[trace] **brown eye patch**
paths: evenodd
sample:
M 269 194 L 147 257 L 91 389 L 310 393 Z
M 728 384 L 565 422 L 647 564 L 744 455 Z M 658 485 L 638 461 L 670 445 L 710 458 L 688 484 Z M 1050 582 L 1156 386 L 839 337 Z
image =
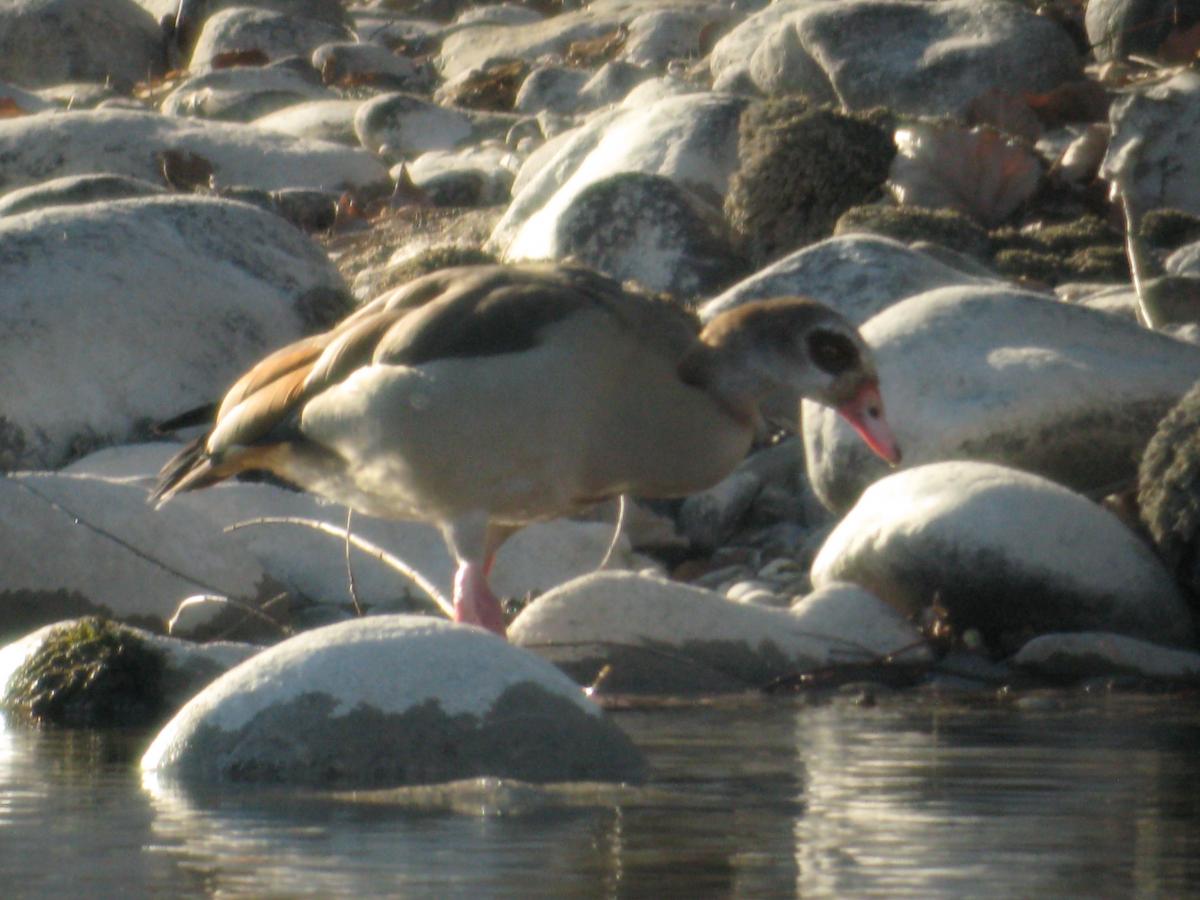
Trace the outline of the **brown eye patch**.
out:
M 858 367 L 860 363 L 858 349 L 851 340 L 842 334 L 821 329 L 815 329 L 808 334 L 806 339 L 810 356 L 817 367 L 830 375 L 838 375 Z

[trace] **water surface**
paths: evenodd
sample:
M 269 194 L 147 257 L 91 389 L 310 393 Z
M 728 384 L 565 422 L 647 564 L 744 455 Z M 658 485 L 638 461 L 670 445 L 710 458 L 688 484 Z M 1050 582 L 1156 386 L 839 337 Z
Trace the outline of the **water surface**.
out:
M 141 777 L 135 762 L 150 736 L 0 727 L 0 868 L 6 897 L 153 896 L 292 897 L 296 896 L 575 897 L 1200 897 L 1200 699 L 1194 696 L 1052 694 L 1016 702 L 936 698 L 907 692 L 864 706 L 845 696 L 818 703 L 776 698 L 615 712 L 615 718 L 647 755 L 651 782 L 637 789 L 590 786 L 551 790 L 490 783 L 417 791 L 327 795 L 237 787 L 197 795 Z

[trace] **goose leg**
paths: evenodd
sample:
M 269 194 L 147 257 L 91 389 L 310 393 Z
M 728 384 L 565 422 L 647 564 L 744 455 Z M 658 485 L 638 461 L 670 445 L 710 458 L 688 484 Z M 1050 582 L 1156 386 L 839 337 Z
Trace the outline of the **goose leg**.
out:
M 489 586 L 488 579 L 494 560 L 496 551 L 513 530 L 489 525 L 486 516 L 475 515 L 462 518 L 443 526 L 444 537 L 458 562 L 454 585 L 454 617 L 455 621 L 488 629 L 502 637 L 506 636 L 506 626 L 501 603 Z

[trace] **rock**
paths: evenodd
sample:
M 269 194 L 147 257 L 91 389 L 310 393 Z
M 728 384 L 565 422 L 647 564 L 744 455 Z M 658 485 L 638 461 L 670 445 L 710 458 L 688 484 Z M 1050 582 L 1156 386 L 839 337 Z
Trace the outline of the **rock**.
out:
M 1070 37 L 1056 24 L 1005 0 L 948 0 L 935 4 L 889 0 L 839 0 L 835 2 L 783 0 L 746 19 L 716 44 L 709 58 L 716 90 L 725 90 L 746 76 L 765 94 L 803 93 L 816 103 L 836 102 L 853 111 L 880 106 L 911 115 L 962 116 L 972 100 L 993 87 L 1013 93 L 1045 91 L 1081 76 L 1081 63 Z
M 744 517 L 763 486 L 761 478 L 752 471 L 740 467 L 712 488 L 688 496 L 681 506 L 678 518 L 679 528 L 695 548 L 711 551 L 729 539 L 742 523 Z
M 737 248 L 759 267 L 795 249 L 830 235 L 839 216 L 851 207 L 880 199 L 895 151 L 890 124 L 825 108 L 813 108 L 803 97 L 764 101 L 748 107 L 739 124 L 739 168 L 731 178 L 725 202 L 725 211 Z
M 551 660 L 578 681 L 587 684 L 602 680 L 597 687 L 607 693 L 693 694 L 754 689 L 780 677 L 828 665 L 869 661 L 912 643 L 908 634 L 882 645 L 869 645 L 856 638 L 824 634 L 820 621 L 824 613 L 802 616 L 789 611 L 730 602 L 717 594 L 658 578 L 628 573 L 597 573 L 572 581 L 544 595 L 525 609 L 510 626 L 509 639 Z
M 1170 254 L 1164 262 L 1164 267 L 1167 273 L 1178 276 L 1183 276 L 1193 278 L 1200 278 L 1200 240 L 1180 247 Z
M 10 80 L 29 89 L 73 80 L 103 82 L 110 79 L 126 91 L 135 83 L 164 73 L 166 60 L 158 22 L 132 0 L 22 0 L 0 5 L 0 79 Z
M 476 146 L 469 146 L 457 151 L 445 150 L 434 150 L 421 154 L 407 166 L 408 176 L 416 186 L 426 193 L 436 206 L 480 206 L 506 203 L 510 196 L 512 183 L 520 163 L 519 158 L 498 142 Z M 392 178 L 399 181 L 399 173 L 394 171 Z
M 514 184 L 514 199 L 492 234 L 487 246 L 508 259 L 538 259 L 553 258 L 559 219 L 585 189 L 607 177 L 627 171 L 666 177 L 708 203 L 719 205 L 736 164 L 736 125 L 746 100 L 735 97 L 699 94 L 667 98 L 642 109 L 618 109 L 592 117 L 587 123 L 546 144 L 527 160 Z
M 1174 31 L 1183 32 L 1200 22 L 1200 4 L 1193 0 L 1088 0 L 1084 20 L 1087 36 L 1097 60 L 1104 61 L 1123 58 L 1133 54 L 1148 57 L 1155 56 L 1166 38 Z
M 1161 207 L 1169 207 L 1193 214 L 1200 214 L 1200 156 L 1190 151 L 1200 140 L 1200 72 L 1185 70 L 1166 81 L 1130 91 L 1114 101 L 1110 109 L 1111 139 L 1100 172 L 1101 176 L 1119 190 L 1132 206 L 1135 217 Z
M 51 208 L 0 219 L 0 352 L 5 364 L 0 383 L 0 469 L 56 467 L 99 444 L 128 439 L 160 421 L 220 395 L 238 374 L 272 347 L 329 323 L 347 310 L 343 282 L 323 252 L 300 233 L 276 217 L 240 203 L 192 196 L 163 196 Z
M 812 565 L 812 580 L 817 589 L 839 580 L 857 583 L 909 616 L 938 603 L 959 633 L 976 628 L 993 648 L 1010 653 L 1032 636 L 1053 631 L 1106 630 L 1172 645 L 1188 644 L 1195 634 L 1185 599 L 1152 552 L 1114 516 L 1074 492 L 1038 476 L 987 463 L 945 462 L 925 465 L 887 477 L 871 486 L 831 533 Z
M 831 306 L 858 325 L 897 302 L 911 296 L 945 286 L 995 284 L 996 280 L 947 264 L 891 238 L 861 234 L 852 234 L 823 240 L 795 252 L 733 285 L 701 306 L 700 315 L 705 321 L 747 302 L 778 296 L 808 296 Z
M 920 249 L 954 268 L 962 268 L 985 277 L 995 276 L 978 261 L 987 259 L 990 254 L 988 233 L 963 213 L 948 208 L 930 209 L 917 207 L 871 204 L 852 207 L 839 217 L 834 228 L 834 236 L 864 233 L 888 237 L 909 245 L 921 243 Z
M 294 138 L 329 141 L 353 147 L 361 147 L 360 141 L 354 128 L 354 120 L 358 109 L 364 101 L 358 100 L 328 99 L 296 103 L 254 119 L 251 124 L 261 130 L 289 135 Z
M 165 115 L 184 116 L 233 122 L 249 122 L 297 104 L 315 100 L 333 100 L 335 95 L 322 86 L 313 72 L 302 73 L 290 65 L 257 67 L 235 67 L 206 72 L 187 78 L 162 101 L 161 110 Z
M 31 92 L 12 84 L 0 81 L 0 99 L 8 109 L 19 114 L 27 114 L 50 111 L 56 108 L 55 103 L 43 97 L 38 93 Z
M 707 10 L 682 8 L 653 10 L 639 15 L 628 22 L 628 32 L 620 57 L 630 63 L 657 71 L 663 71 L 671 61 L 679 59 L 694 60 L 704 55 L 700 40 L 706 29 L 727 21 L 728 13 L 723 13 L 714 5 Z
M 554 231 L 540 249 L 544 256 L 520 257 L 512 250 L 505 257 L 511 261 L 523 258 L 575 259 L 622 281 L 633 280 L 648 289 L 690 298 L 729 282 L 742 271 L 741 261 L 724 239 L 719 215 L 666 177 L 627 171 L 590 183 L 561 210 L 553 225 Z
M 393 52 L 383 45 L 374 43 L 337 42 L 321 45 L 314 50 L 311 59 L 313 68 L 320 73 L 325 84 L 342 84 L 353 86 L 363 84 L 382 89 L 416 88 L 424 78 L 413 61 L 407 57 Z
M 873 653 L 880 657 L 895 653 L 897 658 L 907 662 L 929 661 L 932 657 L 921 635 L 910 621 L 893 607 L 859 585 L 848 582 L 829 581 L 795 601 L 790 608 L 790 614 L 810 632 L 832 642 L 840 641 L 856 650 Z
M 588 80 L 580 90 L 580 98 L 583 102 L 582 110 L 589 110 L 620 102 L 639 84 L 652 76 L 652 72 L 638 65 L 621 61 L 611 61 L 603 64 Z
M 381 95 L 363 103 L 356 114 L 354 127 L 362 146 L 374 152 L 381 152 L 393 159 L 411 159 L 429 150 L 450 150 L 488 136 L 502 136 L 511 122 L 505 118 L 504 128 L 494 124 L 491 129 L 478 127 L 481 122 L 496 122 L 482 114 L 438 106 L 414 94 L 391 93 Z
M 155 634 L 94 616 L 50 624 L 0 649 L 0 707 L 26 721 L 42 725 L 97 728 L 138 727 L 159 724 L 175 713 L 188 699 L 216 677 L 261 650 L 252 644 L 225 642 L 198 644 Z
M 242 51 L 259 51 L 272 61 L 294 56 L 309 59 L 316 48 L 324 44 L 351 40 L 355 37 L 345 26 L 321 19 L 246 6 L 233 6 L 210 14 L 204 23 L 190 57 L 189 69 L 200 71 L 212 65 L 215 58 L 225 54 Z
M 84 204 L 105 200 L 161 195 L 167 190 L 161 185 L 138 178 L 121 175 L 98 173 L 60 177 L 6 193 L 0 201 L 0 216 L 10 216 L 48 207 Z
M 189 702 L 159 734 L 141 759 L 142 771 L 180 782 L 263 782 L 334 787 L 398 786 L 488 776 L 537 782 L 641 779 L 644 766 L 636 749 L 568 679 L 550 665 L 480 629 L 411 616 L 375 616 L 317 629 L 272 647 L 224 674 Z
M 533 114 L 546 110 L 563 115 L 573 114 L 581 110 L 580 92 L 590 77 L 586 71 L 561 65 L 541 65 L 531 70 L 522 82 L 513 102 L 513 109 L 522 113 Z
M 963 285 L 929 291 L 893 305 L 860 327 L 875 353 L 886 409 L 908 466 L 953 458 L 989 460 L 1044 475 L 1082 492 L 1097 491 L 1133 477 L 1136 458 L 1161 417 L 1200 375 L 1200 349 L 1106 314 L 1016 289 Z M 805 401 L 802 414 L 807 469 L 818 497 L 834 511 L 848 508 L 868 484 L 887 473 L 853 431 L 835 421 L 836 414 Z
M 180 509 L 158 514 L 146 504 L 146 492 L 136 486 L 50 473 L 24 473 L 0 478 L 0 634 L 11 637 L 65 617 L 98 614 L 162 631 L 183 598 L 198 594 L 219 594 L 254 605 L 271 589 L 262 567 L 230 538 L 214 530 L 197 532 L 190 516 Z M 197 627 L 210 623 L 223 609 L 211 604 L 197 621 Z
M 1016 667 L 1044 677 L 1084 680 L 1097 677 L 1130 676 L 1179 682 L 1200 682 L 1200 653 L 1168 648 L 1127 636 L 1102 632 L 1045 634 L 1032 639 L 1018 651 L 1012 661 Z
M 61 176 L 90 173 L 120 174 L 160 183 L 162 178 L 159 154 L 169 151 L 196 155 L 211 163 L 217 185 L 245 185 L 271 190 L 293 187 L 340 189 L 361 188 L 387 181 L 385 165 L 366 151 L 264 133 L 249 126 L 226 123 L 206 122 L 146 113 L 102 109 L 98 110 L 0 120 L 0 157 L 6 161 L 0 176 L 0 193 Z

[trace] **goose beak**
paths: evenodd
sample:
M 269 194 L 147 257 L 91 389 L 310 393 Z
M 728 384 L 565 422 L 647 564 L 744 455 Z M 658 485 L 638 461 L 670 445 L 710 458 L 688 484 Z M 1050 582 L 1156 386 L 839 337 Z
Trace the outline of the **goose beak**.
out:
M 901 460 L 901 451 L 885 417 L 883 404 L 877 383 L 872 381 L 864 384 L 853 399 L 837 408 L 838 413 L 850 424 L 872 450 L 892 466 L 898 465 Z

